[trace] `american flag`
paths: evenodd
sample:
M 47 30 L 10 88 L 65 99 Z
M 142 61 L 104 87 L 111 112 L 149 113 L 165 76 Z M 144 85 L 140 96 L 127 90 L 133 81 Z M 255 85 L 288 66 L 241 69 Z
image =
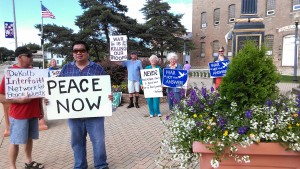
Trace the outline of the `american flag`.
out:
M 42 11 L 42 18 L 50 18 L 55 19 L 55 16 L 51 13 L 53 12 L 51 12 L 43 5 L 41 5 Z

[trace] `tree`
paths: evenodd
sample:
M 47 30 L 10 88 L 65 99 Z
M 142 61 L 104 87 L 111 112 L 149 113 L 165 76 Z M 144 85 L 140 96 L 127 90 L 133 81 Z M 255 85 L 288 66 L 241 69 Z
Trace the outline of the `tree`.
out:
M 63 26 L 58 26 L 54 24 L 45 24 L 47 25 L 43 25 L 43 34 L 44 32 L 43 38 L 45 42 L 48 42 L 48 44 L 45 44 L 45 47 L 50 48 L 52 52 L 63 56 L 68 58 L 67 59 L 67 60 L 71 60 L 72 58 L 68 57 L 71 56 L 71 46 L 74 41 L 78 35 L 71 29 Z M 42 28 L 41 27 L 41 25 L 40 26 L 39 24 L 34 26 L 38 29 Z
M 33 43 L 29 43 L 29 44 L 24 45 L 32 50 L 41 50 L 41 46 L 37 44 Z
M 95 53 L 96 57 L 100 59 L 101 52 L 106 51 L 109 53 L 109 35 L 128 35 L 128 48 L 139 49 L 145 48 L 143 42 L 142 44 L 139 36 L 144 30 L 144 27 L 138 24 L 136 20 L 129 17 L 125 16 L 125 14 L 128 10 L 126 6 L 120 4 L 120 0 L 79 0 L 80 4 L 84 11 L 82 15 L 78 17 L 75 23 L 81 30 L 79 33 L 79 37 L 84 40 L 88 42 Z
M 10 50 L 4 47 L 0 47 L 0 56 L 1 62 L 8 61 L 6 60 L 10 60 L 10 58 L 14 58 L 14 51 L 12 50 Z
M 146 23 L 145 22 L 146 29 L 145 33 L 141 37 L 150 44 L 153 50 L 158 52 L 162 58 L 163 56 L 163 51 L 176 51 L 183 48 L 184 40 L 179 37 L 187 32 L 186 30 L 180 21 L 183 15 L 175 15 L 169 12 L 170 8 L 169 4 L 160 0 L 148 0 L 144 6 L 141 10 L 145 17 Z

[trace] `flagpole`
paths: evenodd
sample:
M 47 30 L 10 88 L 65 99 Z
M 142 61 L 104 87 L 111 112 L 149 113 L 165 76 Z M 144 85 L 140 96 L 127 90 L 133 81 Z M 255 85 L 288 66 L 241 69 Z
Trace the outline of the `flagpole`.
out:
M 42 52 L 42 56 L 43 62 L 42 60 L 43 64 L 43 70 L 45 68 L 45 64 L 44 51 L 44 42 L 43 27 L 43 16 L 41 16 L 42 21 L 41 28 L 41 42 Z M 41 8 L 42 6 L 42 0 L 40 0 L 41 4 Z
M 18 46 L 17 37 L 17 29 L 16 18 L 15 9 L 15 5 L 14 0 L 12 0 L 13 5 L 13 9 L 14 21 L 14 29 L 15 43 L 15 48 L 19 47 Z

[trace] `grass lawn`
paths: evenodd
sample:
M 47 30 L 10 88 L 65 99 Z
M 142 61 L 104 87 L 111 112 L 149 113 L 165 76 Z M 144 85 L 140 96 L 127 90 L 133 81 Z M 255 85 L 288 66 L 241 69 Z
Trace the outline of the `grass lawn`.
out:
M 287 83 L 294 83 L 293 78 L 294 80 L 294 76 L 286 75 L 281 75 L 280 80 L 280 82 Z M 297 76 L 298 83 L 300 83 L 300 76 Z

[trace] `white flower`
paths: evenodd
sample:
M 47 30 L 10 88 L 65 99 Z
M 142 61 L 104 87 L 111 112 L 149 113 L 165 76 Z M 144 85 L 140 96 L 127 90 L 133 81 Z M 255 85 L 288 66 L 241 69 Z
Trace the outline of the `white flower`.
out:
M 212 159 L 211 162 L 210 162 L 212 167 L 214 168 L 218 168 L 219 166 L 219 161 L 218 161 L 214 159 Z

